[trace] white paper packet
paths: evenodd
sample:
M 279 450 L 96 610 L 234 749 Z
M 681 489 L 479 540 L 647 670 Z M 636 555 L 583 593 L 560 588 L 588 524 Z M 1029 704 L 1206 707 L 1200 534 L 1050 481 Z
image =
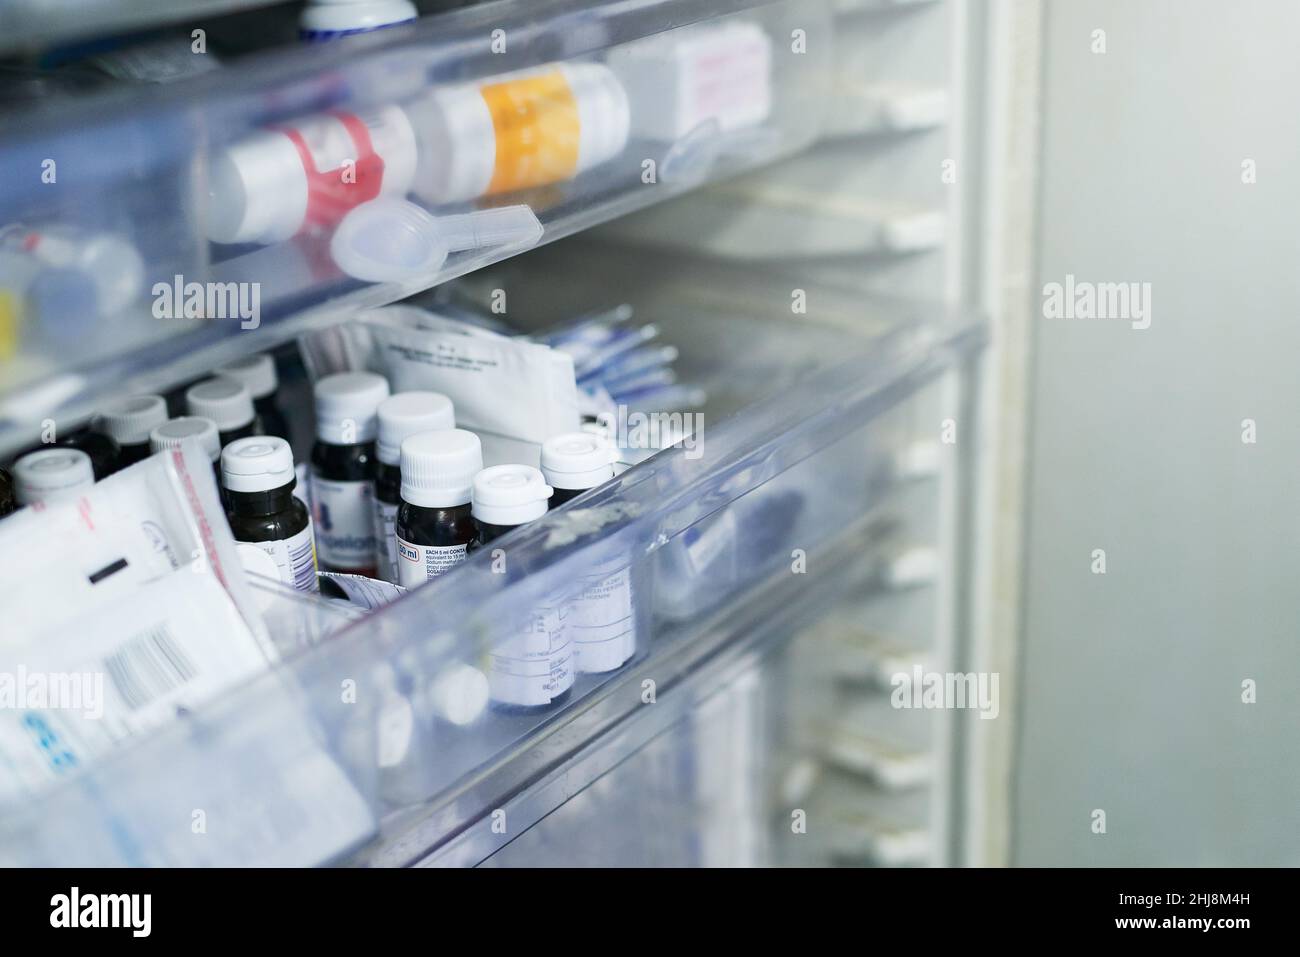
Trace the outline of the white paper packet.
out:
M 180 708 L 191 709 L 266 667 L 275 654 L 235 554 L 234 543 L 220 509 L 210 462 L 196 450 L 186 449 L 152 457 L 99 483 L 74 502 L 25 508 L 0 523 L 0 603 L 8 625 L 0 635 L 0 799 L 36 789 L 95 760 L 120 742 L 168 722 Z
M 303 354 L 314 377 L 348 369 L 367 369 L 385 375 L 393 393 L 415 390 L 433 390 L 447 395 L 453 402 L 458 427 L 539 444 L 554 434 L 577 429 L 580 421 L 579 400 L 572 357 L 543 344 L 506 336 L 410 306 L 389 306 L 363 313 L 354 323 L 303 338 Z

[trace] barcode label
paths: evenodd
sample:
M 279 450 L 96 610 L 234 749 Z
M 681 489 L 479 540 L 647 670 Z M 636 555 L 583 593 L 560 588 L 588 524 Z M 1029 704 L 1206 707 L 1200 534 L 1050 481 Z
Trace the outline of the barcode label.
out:
M 188 683 L 197 673 L 193 665 L 164 625 L 160 624 L 128 642 L 106 659 L 105 668 L 119 695 L 132 711 L 136 711 L 164 695 Z
M 297 590 L 305 592 L 318 592 L 318 585 L 313 526 L 309 520 L 307 528 L 287 539 L 247 543 L 263 551 L 272 558 L 276 566 L 279 581 Z
M 312 592 L 317 590 L 314 538 L 310 523 L 306 530 L 288 541 L 288 560 L 292 576 L 292 585 L 297 591 Z

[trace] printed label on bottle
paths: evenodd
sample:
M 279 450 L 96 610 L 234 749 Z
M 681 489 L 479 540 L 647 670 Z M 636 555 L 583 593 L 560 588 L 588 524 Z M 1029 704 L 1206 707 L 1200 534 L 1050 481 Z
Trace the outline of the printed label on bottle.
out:
M 424 546 L 411 544 L 395 536 L 398 572 L 398 584 L 405 588 L 415 587 L 444 573 L 467 558 L 468 545 L 442 546 Z
M 313 530 L 310 520 L 304 530 L 287 539 L 274 541 L 243 542 L 259 549 L 272 558 L 277 566 L 279 581 L 303 592 L 317 592 L 319 588 L 316 577 L 316 561 Z
M 630 569 L 625 567 L 611 574 L 599 574 L 591 577 L 582 594 L 569 605 L 566 626 L 572 640 L 577 671 L 585 673 L 604 673 L 618 668 L 635 654 L 635 637 Z
M 491 115 L 496 143 L 494 173 L 486 193 L 495 194 L 563 181 L 571 177 L 578 167 L 581 126 L 577 103 L 563 72 L 553 71 L 539 75 L 513 79 L 483 86 L 480 91 Z
M 313 473 L 311 483 L 312 518 L 315 529 L 319 561 L 326 567 L 347 570 L 369 569 L 373 567 L 375 546 L 372 509 L 373 487 L 370 481 L 344 482 L 329 480 Z
M 397 542 L 395 530 L 396 517 L 399 506 L 382 501 L 377 497 L 373 500 L 374 531 L 376 542 L 375 558 L 378 578 L 395 584 L 398 580 L 397 553 Z
M 566 627 L 566 608 L 544 608 L 536 613 L 520 633 L 495 645 L 491 650 L 489 665 L 489 685 L 491 696 L 498 703 L 517 706 L 544 706 L 569 689 L 574 683 L 573 651 Z

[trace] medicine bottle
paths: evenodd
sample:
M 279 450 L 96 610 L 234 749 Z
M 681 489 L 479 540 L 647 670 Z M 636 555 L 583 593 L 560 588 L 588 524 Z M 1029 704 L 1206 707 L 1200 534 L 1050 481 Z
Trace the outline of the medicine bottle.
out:
M 397 582 L 397 549 L 395 533 L 396 514 L 401 503 L 400 447 L 404 438 L 421 432 L 455 429 L 454 412 L 451 400 L 443 394 L 433 392 L 413 391 L 390 396 L 379 405 L 376 449 L 377 467 L 375 480 L 374 521 L 378 577 L 390 582 Z
M 16 501 L 19 505 L 48 504 L 74 500 L 92 487 L 95 481 L 90 457 L 82 451 L 68 448 L 48 448 L 26 454 L 15 463 L 13 475 Z
M 400 451 L 401 499 L 395 526 L 397 549 L 398 584 L 410 588 L 443 574 L 466 559 L 469 547 L 477 533 L 471 511 L 472 484 L 475 474 L 482 469 L 482 453 L 480 439 L 469 431 L 453 429 L 418 433 L 403 440 Z
M 574 682 L 572 645 L 566 626 L 566 607 L 559 601 L 528 609 L 514 624 L 515 632 L 491 641 L 488 676 L 491 701 L 498 710 L 517 711 L 547 707 L 565 700 Z M 544 515 L 552 492 L 538 469 L 522 465 L 502 465 L 484 469 L 475 476 L 473 487 L 473 515 L 479 533 L 475 548 L 487 548 L 501 536 Z M 529 572 L 502 552 L 503 566 L 507 573 L 523 575 Z
M 237 439 L 256 435 L 256 416 L 251 395 L 241 381 L 226 377 L 216 377 L 190 387 L 186 392 L 186 408 L 189 416 L 206 418 L 214 422 L 218 429 L 221 447 Z
M 4 469 L 0 467 L 0 518 L 10 514 L 17 509 L 18 505 L 15 499 L 13 483 L 10 473 Z
M 375 577 L 375 546 L 373 517 L 374 476 L 378 405 L 390 394 L 387 382 L 381 375 L 367 372 L 347 372 L 325 376 L 315 384 L 316 440 L 311 453 L 309 492 L 320 564 L 327 570 Z
M 288 423 L 276 400 L 276 395 L 279 385 L 277 370 L 274 360 L 269 354 L 257 353 L 220 367 L 217 371 L 218 375 L 242 382 L 251 395 L 259 427 L 259 434 L 277 436 L 287 441 L 291 439 Z
M 299 39 L 305 42 L 324 42 L 414 21 L 418 18 L 418 10 L 409 0 L 309 0 L 300 17 Z
M 153 453 L 180 448 L 187 443 L 194 443 L 212 463 L 218 487 L 221 488 L 220 452 L 221 448 L 218 430 L 215 423 L 206 418 L 189 416 L 184 416 L 171 419 L 154 429 L 150 434 L 150 446 Z
M 433 204 L 456 202 L 561 182 L 615 157 L 626 147 L 630 120 L 628 100 L 620 81 L 608 67 L 598 63 L 561 63 L 491 78 L 483 82 L 445 87 L 405 105 L 419 142 L 419 163 L 411 189 L 418 196 Z
M 572 642 L 576 669 L 580 673 L 604 673 L 615 670 L 632 658 L 636 650 L 636 636 L 630 556 L 615 554 L 601 559 L 583 572 L 582 590 L 568 605 L 564 623 Z M 550 504 L 555 508 L 612 478 L 616 451 L 608 442 L 588 433 L 575 432 L 554 436 L 543 443 L 541 454 L 542 471 L 547 482 L 556 488 Z
M 93 428 L 87 427 L 78 430 L 59 440 L 55 443 L 57 447 L 77 450 L 86 454 L 91 462 L 95 482 L 99 481 L 116 472 L 120 467 L 120 449 L 117 442 L 111 437 Z
M 291 449 L 285 440 L 270 435 L 235 440 L 222 450 L 221 459 L 227 516 L 235 541 L 255 545 L 272 558 L 283 583 L 303 592 L 318 592 L 313 531 L 307 506 L 293 494 L 296 478 Z
M 162 396 L 147 394 L 126 397 L 110 402 L 98 416 L 95 425 L 96 431 L 106 434 L 117 442 L 119 447 L 119 467 L 124 468 L 151 456 L 150 433 L 168 419 L 166 403 Z
M 581 432 L 571 432 L 551 437 L 544 442 L 541 451 L 541 470 L 547 482 L 556 491 L 550 501 L 550 509 L 558 508 L 584 492 L 613 478 L 617 451 L 608 442 L 593 434 Z

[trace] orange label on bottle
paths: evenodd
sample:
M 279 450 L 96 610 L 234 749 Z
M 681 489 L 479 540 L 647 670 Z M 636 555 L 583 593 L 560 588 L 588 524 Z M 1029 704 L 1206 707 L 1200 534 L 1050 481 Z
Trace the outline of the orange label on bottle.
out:
M 556 71 L 482 86 L 481 93 L 492 117 L 496 144 L 494 172 L 486 193 L 500 193 L 566 180 L 574 174 L 578 164 L 580 125 L 577 103 L 563 73 Z

